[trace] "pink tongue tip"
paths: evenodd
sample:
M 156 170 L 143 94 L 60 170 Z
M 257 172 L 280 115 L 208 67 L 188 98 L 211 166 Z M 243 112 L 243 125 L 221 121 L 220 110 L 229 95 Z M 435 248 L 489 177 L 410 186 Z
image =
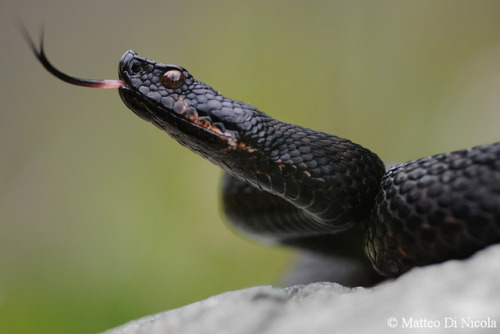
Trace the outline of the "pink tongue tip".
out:
M 110 89 L 119 88 L 127 84 L 122 80 L 101 80 L 101 81 L 96 83 L 95 87 L 97 88 Z

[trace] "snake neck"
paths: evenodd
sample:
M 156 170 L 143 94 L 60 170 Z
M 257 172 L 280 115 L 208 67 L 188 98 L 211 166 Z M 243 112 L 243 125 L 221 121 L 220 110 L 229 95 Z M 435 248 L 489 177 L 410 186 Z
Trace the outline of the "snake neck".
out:
M 254 126 L 240 132 L 239 144 L 235 150 L 227 150 L 220 158 L 220 165 L 230 174 L 252 185 L 285 199 L 300 209 L 312 220 L 327 225 L 335 230 L 342 230 L 367 219 L 375 201 L 375 197 L 385 170 L 383 164 L 377 156 L 365 148 L 346 139 L 333 135 L 286 123 L 274 119 L 259 111 L 254 109 L 252 120 L 259 119 L 256 131 Z

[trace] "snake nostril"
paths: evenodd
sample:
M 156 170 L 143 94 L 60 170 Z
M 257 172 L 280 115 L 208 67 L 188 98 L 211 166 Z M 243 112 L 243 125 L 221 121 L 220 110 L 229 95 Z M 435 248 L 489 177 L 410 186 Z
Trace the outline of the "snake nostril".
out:
M 138 62 L 134 62 L 130 67 L 131 72 L 133 72 L 133 74 L 136 74 L 142 71 L 144 68 L 143 64 L 142 64 Z

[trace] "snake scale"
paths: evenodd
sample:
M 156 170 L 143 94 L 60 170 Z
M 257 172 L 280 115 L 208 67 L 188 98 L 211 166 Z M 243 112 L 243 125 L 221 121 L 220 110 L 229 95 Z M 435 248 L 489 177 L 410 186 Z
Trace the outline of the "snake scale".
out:
M 378 156 L 367 149 L 344 138 L 276 120 L 251 105 L 229 99 L 204 83 L 197 80 L 181 66 L 162 64 L 140 56 L 133 51 L 126 51 L 119 63 L 119 80 L 93 80 L 71 77 L 59 71 L 47 60 L 43 48 L 43 38 L 38 49 L 24 31 L 33 52 L 50 73 L 71 84 L 101 88 L 117 88 L 125 105 L 140 117 L 166 132 L 178 142 L 226 171 L 222 186 L 223 207 L 226 217 L 236 229 L 259 240 L 298 247 L 325 254 L 345 256 L 371 263 L 376 272 L 385 277 L 396 277 L 412 268 L 453 259 L 462 259 L 491 244 L 500 243 L 500 142 L 433 156 L 397 165 L 387 171 Z

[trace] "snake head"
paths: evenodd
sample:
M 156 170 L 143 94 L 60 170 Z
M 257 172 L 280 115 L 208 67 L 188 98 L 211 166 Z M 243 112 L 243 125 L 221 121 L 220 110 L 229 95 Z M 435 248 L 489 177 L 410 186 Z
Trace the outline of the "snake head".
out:
M 149 59 L 139 56 L 135 51 L 128 51 L 122 56 L 119 66 L 119 76 L 125 83 L 119 90 L 123 102 L 138 116 L 152 123 L 169 134 L 180 143 L 213 162 L 221 166 L 221 161 L 214 158 L 218 151 L 239 150 L 243 149 L 240 140 L 241 135 L 245 133 L 245 128 L 250 128 L 258 110 L 246 104 L 228 99 L 204 83 L 197 80 L 185 69 L 176 65 L 161 64 Z

